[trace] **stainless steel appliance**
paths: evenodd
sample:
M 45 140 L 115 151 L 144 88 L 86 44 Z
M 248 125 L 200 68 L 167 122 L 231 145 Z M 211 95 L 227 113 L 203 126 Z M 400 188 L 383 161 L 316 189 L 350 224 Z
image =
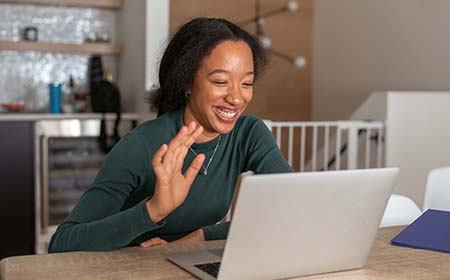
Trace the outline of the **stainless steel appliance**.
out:
M 47 120 L 35 122 L 35 213 L 36 217 L 35 221 L 36 241 L 35 252 L 39 254 L 46 253 L 50 239 L 57 227 L 67 216 L 76 204 L 80 197 L 90 186 L 95 177 L 104 157 L 98 147 L 97 140 L 100 130 L 100 119 L 65 119 L 61 120 Z M 124 115 L 122 119 L 122 134 L 136 125 L 137 117 Z

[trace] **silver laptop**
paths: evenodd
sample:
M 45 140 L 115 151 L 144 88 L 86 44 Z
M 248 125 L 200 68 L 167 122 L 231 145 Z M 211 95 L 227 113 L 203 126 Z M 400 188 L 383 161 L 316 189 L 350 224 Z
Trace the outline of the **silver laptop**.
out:
M 369 254 L 378 230 L 379 225 L 399 171 L 397 168 L 301 173 L 292 173 L 245 176 L 242 180 L 239 194 L 226 245 L 224 250 L 200 251 L 168 255 L 168 259 L 202 279 L 277 279 L 359 268 L 363 267 Z

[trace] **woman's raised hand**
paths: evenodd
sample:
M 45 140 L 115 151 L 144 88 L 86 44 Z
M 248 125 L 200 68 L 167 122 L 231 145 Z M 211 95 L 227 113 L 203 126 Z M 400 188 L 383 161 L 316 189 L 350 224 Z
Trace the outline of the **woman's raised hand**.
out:
M 153 157 L 152 164 L 156 177 L 156 183 L 153 197 L 147 201 L 147 209 L 153 222 L 157 223 L 163 219 L 183 203 L 186 198 L 191 186 L 206 157 L 202 154 L 197 155 L 186 172 L 182 174 L 182 168 L 184 160 L 189 150 L 189 148 L 203 132 L 203 126 L 196 127 L 196 123 L 192 122 L 187 127 L 183 126 L 175 137 L 167 144 L 162 145 Z

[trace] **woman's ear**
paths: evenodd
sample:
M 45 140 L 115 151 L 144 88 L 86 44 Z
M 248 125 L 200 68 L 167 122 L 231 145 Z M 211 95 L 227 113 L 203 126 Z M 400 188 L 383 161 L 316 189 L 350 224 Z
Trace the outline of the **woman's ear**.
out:
M 191 94 L 191 91 L 189 90 L 188 89 L 185 93 L 186 100 L 189 101 L 189 98 Z

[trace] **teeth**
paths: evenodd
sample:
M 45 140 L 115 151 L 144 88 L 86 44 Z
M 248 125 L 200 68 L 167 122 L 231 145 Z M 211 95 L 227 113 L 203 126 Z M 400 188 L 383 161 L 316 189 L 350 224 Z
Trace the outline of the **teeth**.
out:
M 233 118 L 237 113 L 237 111 L 233 111 L 225 109 L 220 109 L 216 107 L 214 108 L 216 112 L 220 114 L 222 116 L 226 118 Z

